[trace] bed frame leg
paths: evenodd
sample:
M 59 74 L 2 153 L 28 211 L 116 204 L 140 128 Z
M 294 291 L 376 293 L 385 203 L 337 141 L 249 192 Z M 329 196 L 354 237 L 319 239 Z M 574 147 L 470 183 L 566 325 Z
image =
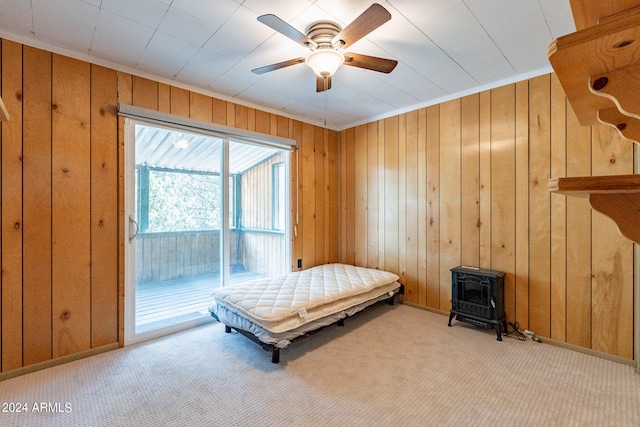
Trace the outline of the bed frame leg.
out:
M 272 350 L 272 355 L 271 362 L 276 364 L 279 363 L 280 359 L 280 353 L 279 351 L 280 349 L 276 347 L 273 347 Z
M 340 326 L 344 326 L 344 319 L 341 319 L 337 321 L 337 325 Z
M 230 327 L 226 325 L 225 326 L 225 333 L 231 333 L 231 329 L 232 331 L 231 327 Z
M 393 296 L 388 299 L 387 300 L 387 304 L 393 306 L 395 303 L 394 296 Z

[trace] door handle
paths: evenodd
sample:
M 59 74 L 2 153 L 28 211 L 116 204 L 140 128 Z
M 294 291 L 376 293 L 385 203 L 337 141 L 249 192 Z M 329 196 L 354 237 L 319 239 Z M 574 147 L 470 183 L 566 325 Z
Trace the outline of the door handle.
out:
M 139 225 L 132 216 L 129 216 L 129 242 L 133 241 L 138 234 L 139 232 Z M 131 235 L 132 226 L 135 226 L 135 232 Z

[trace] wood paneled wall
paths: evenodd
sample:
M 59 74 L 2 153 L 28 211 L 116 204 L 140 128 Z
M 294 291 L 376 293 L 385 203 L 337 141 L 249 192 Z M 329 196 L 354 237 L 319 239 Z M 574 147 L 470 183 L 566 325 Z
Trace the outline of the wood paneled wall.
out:
M 118 340 L 117 317 L 117 166 L 116 71 L 2 40 L 2 91 L 11 119 L 2 124 L 2 313 L 1 368 L 5 371 L 106 345 Z
M 5 40 L 0 40 L 0 91 L 12 119 L 1 126 L 1 198 L 0 355 L 0 372 L 5 372 L 68 355 L 79 354 L 119 342 L 122 338 L 124 214 L 123 197 L 123 121 L 116 116 L 116 106 L 119 102 L 254 131 L 296 139 L 299 144 L 298 156 L 292 155 L 293 172 L 299 157 L 299 223 L 293 239 L 292 266 L 301 258 L 303 267 L 338 260 L 338 133 L 280 116 L 253 109 Z M 295 211 L 296 203 L 294 191 L 292 206 Z
M 462 264 L 505 271 L 505 307 L 508 322 L 518 322 L 520 330 L 530 329 L 541 336 L 629 359 L 633 358 L 633 243 L 621 236 L 612 220 L 590 209 L 587 199 L 550 194 L 547 188 L 549 177 L 621 174 L 633 173 L 633 143 L 621 139 L 611 127 L 582 127 L 578 123 L 554 74 L 524 81 L 342 131 L 341 136 L 341 261 L 397 272 L 406 288 L 405 301 L 442 311 L 450 310 L 451 268 Z

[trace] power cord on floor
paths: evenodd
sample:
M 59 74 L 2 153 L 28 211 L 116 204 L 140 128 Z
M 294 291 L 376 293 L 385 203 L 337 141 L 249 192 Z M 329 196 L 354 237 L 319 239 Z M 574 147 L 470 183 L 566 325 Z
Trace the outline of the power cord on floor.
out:
M 505 336 L 511 336 L 512 334 L 516 335 L 513 337 L 525 342 L 527 338 L 539 343 L 543 342 L 530 331 L 526 330 L 525 329 L 524 333 L 519 330 L 519 323 L 517 322 L 513 323 L 508 321 Z M 508 328 L 511 327 L 511 330 Z
M 506 323 L 506 327 L 505 336 L 509 336 L 516 335 L 512 337 L 518 339 L 526 342 L 526 337 L 519 329 L 519 324 L 517 321 L 515 324 L 511 322 L 507 322 L 509 323 Z M 510 328 L 511 326 L 511 330 L 509 330 Z

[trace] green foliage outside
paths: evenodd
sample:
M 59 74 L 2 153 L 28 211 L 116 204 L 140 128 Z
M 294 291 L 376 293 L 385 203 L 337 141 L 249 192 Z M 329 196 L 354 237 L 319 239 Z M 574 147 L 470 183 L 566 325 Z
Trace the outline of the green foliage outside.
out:
M 196 230 L 219 230 L 221 210 L 220 189 L 221 182 L 220 175 L 149 170 L 149 211 L 147 232 L 189 231 Z

